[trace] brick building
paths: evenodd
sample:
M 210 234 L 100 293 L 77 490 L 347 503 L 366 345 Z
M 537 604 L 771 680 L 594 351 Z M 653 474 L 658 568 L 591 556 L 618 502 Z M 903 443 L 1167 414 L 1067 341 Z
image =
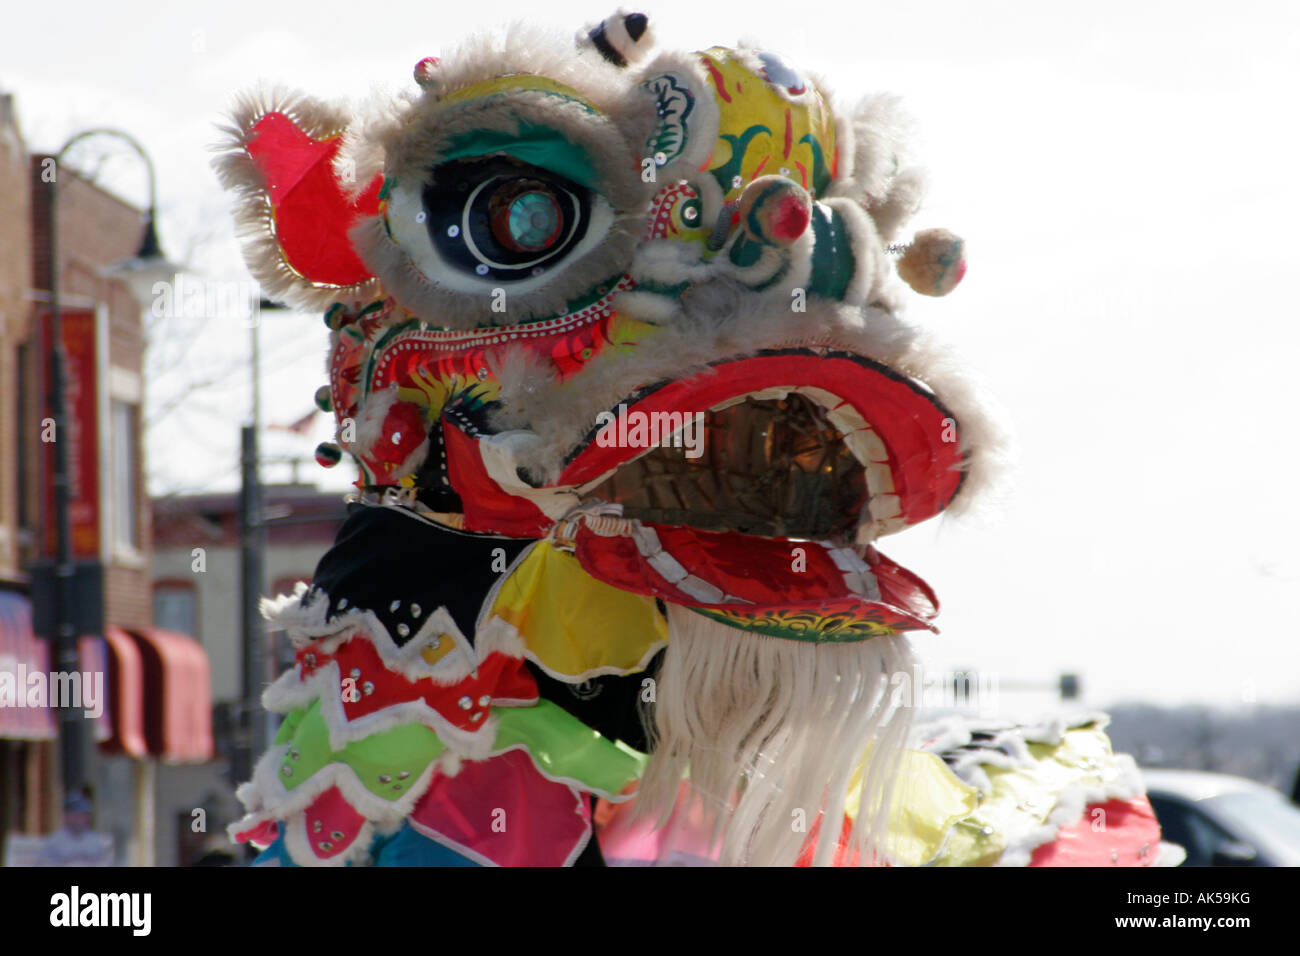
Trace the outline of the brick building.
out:
M 20 350 L 29 337 L 31 322 L 30 288 L 32 263 L 29 161 L 16 119 L 14 101 L 9 94 L 0 94 L 0 450 L 0 570 L 0 627 L 17 634 L 30 627 L 30 610 L 27 600 L 27 577 L 23 570 L 24 524 L 19 519 L 24 473 L 17 454 L 23 376 Z M 0 837 L 8 832 L 39 833 L 49 829 L 53 793 L 50 769 L 56 758 L 48 735 L 48 721 L 30 719 L 35 715 L 17 712 L 0 715 Z M 29 648 L 25 647 L 0 647 L 0 668 Z
M 81 672 L 104 675 L 108 709 L 88 730 L 95 745 L 86 756 L 87 778 L 95 800 L 95 829 L 113 834 L 119 863 L 150 863 L 155 859 L 155 779 L 159 763 L 207 760 L 212 752 L 207 658 L 191 638 L 153 627 L 150 510 L 146 493 L 143 429 L 145 331 L 141 306 L 126 283 L 112 277 L 107 268 L 137 253 L 145 225 L 142 212 L 45 155 L 27 155 L 10 98 L 0 96 L 0 450 L 0 673 L 50 672 L 59 665 L 52 646 L 52 569 L 54 557 L 53 441 L 66 443 L 72 480 L 71 531 L 77 575 L 71 609 L 78 619 Z M 0 697 L 0 831 L 40 835 L 59 825 L 62 789 L 57 722 L 50 706 L 19 705 Z M 49 239 L 52 187 L 57 187 L 59 279 L 67 385 L 65 422 L 55 430 L 48 402 L 50 276 Z

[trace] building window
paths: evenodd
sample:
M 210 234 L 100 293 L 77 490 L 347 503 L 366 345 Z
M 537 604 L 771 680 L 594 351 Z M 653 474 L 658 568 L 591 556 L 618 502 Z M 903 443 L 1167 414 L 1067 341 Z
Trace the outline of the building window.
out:
M 137 449 L 137 406 L 113 399 L 111 414 L 112 506 L 113 545 L 116 551 L 136 552 L 140 545 L 139 520 L 139 483 Z
M 180 581 L 178 582 L 159 582 L 154 585 L 153 600 L 154 622 L 158 628 L 199 638 L 195 587 L 192 583 Z

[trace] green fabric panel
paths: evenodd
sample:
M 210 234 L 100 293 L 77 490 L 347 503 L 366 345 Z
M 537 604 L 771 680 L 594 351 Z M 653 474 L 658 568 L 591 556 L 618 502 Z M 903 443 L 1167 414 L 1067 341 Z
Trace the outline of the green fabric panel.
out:
M 547 776 L 576 780 L 596 791 L 616 795 L 629 783 L 639 778 L 645 758 L 630 749 L 619 747 L 556 705 L 543 699 L 532 708 L 503 708 L 497 711 L 498 731 L 494 751 L 501 751 L 520 744 L 526 747 L 537 765 Z
M 822 197 L 830 185 L 832 178 L 824 157 L 820 142 L 809 132 L 799 140 L 800 145 L 807 142 L 813 155 L 812 192 L 815 197 Z
M 726 163 L 710 172 L 718 183 L 724 195 L 734 188 L 732 184 L 734 177 L 741 175 L 746 151 L 751 141 L 762 132 L 771 135 L 772 131 L 766 126 L 756 124 L 749 127 L 739 136 L 721 134 L 718 139 L 727 141 L 731 145 L 732 155 Z
M 492 154 L 503 153 L 521 161 L 550 171 L 593 190 L 599 190 L 600 178 L 585 152 L 552 129 L 522 121 L 517 134 L 487 130 L 476 131 L 456 139 L 442 157 L 443 161 L 487 156 Z
M 814 231 L 813 265 L 809 293 L 832 299 L 842 300 L 854 275 L 855 265 L 850 239 L 841 216 L 834 210 L 820 203 L 813 203 L 811 221 Z
M 306 708 L 295 708 L 285 715 L 274 739 L 273 744 L 278 745 L 286 742 L 291 739 L 306 712 Z
M 400 798 L 445 748 L 433 731 L 418 723 L 405 724 L 350 743 L 337 752 L 330 748 L 328 728 L 321 714 L 319 700 L 312 703 L 295 726 L 282 740 L 277 735 L 277 742 L 287 743 L 291 749 L 281 760 L 279 772 L 282 783 L 291 790 L 331 763 L 344 763 L 354 770 L 364 787 L 378 797 L 390 801 Z
M 729 257 L 733 264 L 739 267 L 744 268 L 752 266 L 758 262 L 763 252 L 764 246 L 762 242 L 751 239 L 746 235 L 741 235 L 733 244 L 729 253 Z
M 402 796 L 446 748 L 434 732 L 420 723 L 410 723 L 372 735 L 336 751 L 330 748 L 328 727 L 320 711 L 320 701 L 313 702 L 308 708 L 292 711 L 281 728 L 275 743 L 289 746 L 277 769 L 285 789 L 292 790 L 332 763 L 347 764 L 371 793 L 390 802 Z M 648 757 L 624 745 L 613 743 L 554 704 L 541 699 L 534 707 L 493 709 L 499 728 L 492 751 L 499 752 L 518 745 L 526 748 L 539 768 L 550 777 L 576 780 L 595 791 L 615 795 L 640 776 Z

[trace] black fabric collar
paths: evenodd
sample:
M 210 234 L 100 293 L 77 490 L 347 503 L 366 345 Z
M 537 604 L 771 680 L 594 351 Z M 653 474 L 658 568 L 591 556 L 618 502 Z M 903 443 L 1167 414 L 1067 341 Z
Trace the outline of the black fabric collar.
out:
M 329 596 L 329 618 L 355 608 L 374 612 L 399 647 L 408 641 L 428 614 L 444 605 L 465 637 L 473 643 L 480 607 L 491 589 L 531 540 L 468 533 L 438 525 L 395 507 L 353 504 L 332 548 L 319 560 L 312 585 Z M 419 616 L 412 615 L 412 603 L 419 607 Z

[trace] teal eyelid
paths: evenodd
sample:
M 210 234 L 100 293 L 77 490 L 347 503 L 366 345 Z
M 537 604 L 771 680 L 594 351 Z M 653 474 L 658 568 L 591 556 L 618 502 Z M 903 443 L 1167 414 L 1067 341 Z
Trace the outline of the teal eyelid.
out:
M 584 150 L 565 139 L 552 129 L 524 122 L 516 133 L 488 130 L 480 130 L 458 137 L 442 155 L 442 161 L 481 158 L 503 154 L 525 163 L 549 171 L 594 191 L 599 191 L 600 178 Z

